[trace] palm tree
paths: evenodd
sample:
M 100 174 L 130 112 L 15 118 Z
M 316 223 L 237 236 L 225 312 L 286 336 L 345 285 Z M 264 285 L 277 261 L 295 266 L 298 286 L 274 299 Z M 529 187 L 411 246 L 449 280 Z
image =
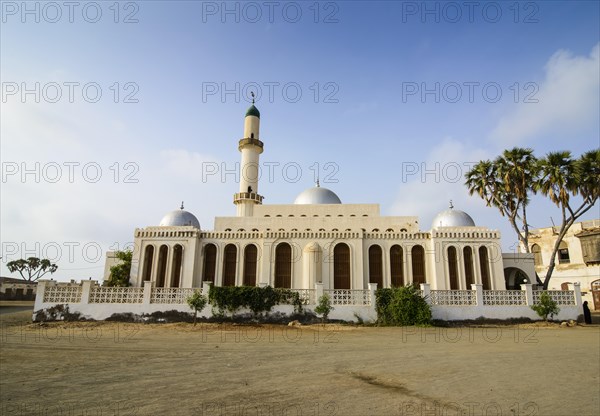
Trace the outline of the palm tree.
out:
M 570 151 L 552 152 L 545 157 L 539 161 L 539 177 L 534 186 L 534 190 L 548 197 L 561 211 L 562 222 L 553 249 L 548 268 L 543 284 L 544 289 L 547 290 L 551 276 L 555 267 L 556 258 L 561 242 L 569 229 L 575 221 L 591 208 L 598 200 L 600 192 L 600 150 L 594 150 L 585 153 L 577 160 L 573 160 Z M 579 206 L 572 206 L 571 196 L 581 195 L 582 201 Z
M 510 222 L 517 234 L 522 246 L 526 253 L 530 253 L 530 248 L 528 243 L 529 231 L 529 225 L 527 221 L 526 208 L 530 200 L 529 195 L 533 190 L 532 186 L 537 174 L 537 160 L 533 154 L 533 150 L 528 148 L 516 148 L 504 151 L 502 156 L 496 159 L 497 170 L 503 186 L 505 195 L 505 199 L 508 208 L 506 212 Z M 518 219 L 522 224 L 521 229 L 516 225 Z
M 514 148 L 506 151 L 492 162 L 488 160 L 479 162 L 465 175 L 466 180 L 465 184 L 468 188 L 470 195 L 477 194 L 486 201 L 486 206 L 495 206 L 503 216 L 507 216 L 509 222 L 515 231 L 524 250 L 529 253 L 528 237 L 529 233 L 526 212 L 526 208 L 529 201 L 529 194 L 532 190 L 532 185 L 537 173 L 537 162 L 532 149 L 520 148 Z M 520 227 L 518 222 L 522 223 Z

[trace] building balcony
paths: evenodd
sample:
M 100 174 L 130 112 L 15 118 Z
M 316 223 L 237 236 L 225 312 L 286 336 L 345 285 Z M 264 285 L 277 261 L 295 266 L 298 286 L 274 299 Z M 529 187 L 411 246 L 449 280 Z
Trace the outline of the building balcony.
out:
M 262 204 L 263 198 L 263 196 L 253 192 L 240 192 L 242 193 L 238 193 L 234 194 L 234 204 L 236 204 L 240 203 L 244 201 L 253 201 L 258 204 Z

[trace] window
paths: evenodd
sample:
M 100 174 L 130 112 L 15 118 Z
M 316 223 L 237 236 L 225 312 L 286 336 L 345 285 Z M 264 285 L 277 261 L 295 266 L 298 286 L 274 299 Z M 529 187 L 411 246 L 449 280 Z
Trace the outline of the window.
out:
M 412 261 L 413 283 L 418 284 L 422 283 L 426 283 L 425 262 L 425 256 L 424 249 L 421 245 L 417 245 L 412 248 L 411 253 Z
M 166 245 L 162 245 L 159 250 L 158 265 L 156 283 L 156 287 L 165 287 L 165 279 L 166 275 L 167 263 L 168 248 Z
M 541 249 L 539 245 L 535 244 L 531 246 L 531 252 L 533 253 L 534 257 L 534 265 L 537 266 L 542 266 L 542 260 Z
M 459 290 L 458 277 L 458 272 L 457 251 L 454 246 L 450 246 L 447 251 L 448 255 L 449 281 L 450 279 L 450 290 Z
M 350 284 L 351 277 L 350 276 L 350 250 L 348 245 L 344 243 L 339 243 L 334 248 L 334 289 L 350 289 L 351 285 Z
M 216 262 L 216 246 L 213 244 L 206 244 L 204 251 L 204 256 L 203 279 L 205 281 L 209 281 L 214 284 L 215 280 Z
M 558 255 L 559 264 L 566 264 L 570 263 L 570 259 L 569 252 L 567 244 L 563 241 L 559 246 Z
M 474 284 L 473 262 L 473 258 L 472 251 L 471 247 L 468 246 L 463 249 L 463 254 L 465 266 L 465 271 L 466 289 L 471 291 L 471 285 Z
M 390 250 L 390 261 L 391 283 L 392 287 L 399 287 L 403 286 L 404 282 L 403 269 L 403 250 L 401 246 L 397 245 L 393 245 Z
M 232 244 L 228 244 L 225 248 L 224 252 L 223 265 L 223 286 L 235 286 L 237 255 L 237 247 Z
M 479 247 L 480 269 L 482 282 L 482 286 L 483 290 L 491 290 L 489 271 L 489 265 L 487 247 Z
M 151 280 L 152 276 L 152 267 L 154 252 L 154 246 L 152 245 L 148 245 L 145 249 L 143 279 L 146 280 Z
M 292 265 L 291 261 L 292 253 L 291 246 L 287 243 L 280 243 L 276 248 L 275 255 L 276 259 L 275 264 L 275 279 L 274 286 L 282 288 L 291 288 L 291 269 Z
M 244 271 L 243 284 L 246 286 L 256 286 L 257 258 L 257 248 L 255 244 L 251 244 L 246 246 L 244 256 Z
M 172 282 L 171 286 L 176 288 L 180 287 L 180 284 L 183 260 L 182 258 L 183 254 L 183 247 L 178 244 L 174 246 L 173 255 L 173 259 L 171 275 L 171 282 Z
M 369 283 L 377 283 L 379 289 L 383 287 L 382 257 L 382 248 L 378 245 L 372 245 L 369 249 Z

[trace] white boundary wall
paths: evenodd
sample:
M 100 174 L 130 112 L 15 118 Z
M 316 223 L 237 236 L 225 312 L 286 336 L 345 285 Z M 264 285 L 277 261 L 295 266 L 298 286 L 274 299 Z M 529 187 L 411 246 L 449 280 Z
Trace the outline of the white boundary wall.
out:
M 192 312 L 185 300 L 197 289 L 207 296 L 211 283 L 205 283 L 201 289 L 187 288 L 154 288 L 147 280 L 143 288 L 133 287 L 124 288 L 99 286 L 97 282 L 92 280 L 84 281 L 80 284 L 63 284 L 52 281 L 44 280 L 39 282 L 34 309 L 34 319 L 37 312 L 61 305 L 68 305 L 70 313 L 80 313 L 85 319 L 104 320 L 115 314 L 131 313 L 137 315 L 150 314 L 156 312 L 176 311 L 188 313 Z M 531 284 L 523 285 L 523 290 L 496 290 L 484 291 L 479 283 L 472 285 L 472 290 L 430 290 L 429 284 L 421 284 L 421 294 L 431 306 L 433 318 L 443 320 L 468 320 L 480 318 L 495 319 L 528 318 L 539 321 L 539 316 L 529 307 L 538 301 L 540 291 L 533 291 Z M 359 316 L 365 322 L 376 322 L 375 297 L 376 284 L 369 284 L 368 290 L 325 290 L 322 284 L 316 284 L 314 289 L 292 289 L 300 294 L 305 310 L 313 311 L 320 296 L 325 293 L 330 294 L 334 310 L 329 314 L 330 319 L 349 321 L 357 321 Z M 583 313 L 581 293 L 579 284 L 572 284 L 572 290 L 547 291 L 558 304 L 560 311 L 555 320 L 574 320 Z M 276 305 L 270 313 L 282 313 L 290 316 L 294 311 L 293 305 Z M 212 317 L 212 306 L 208 304 L 198 316 L 207 318 Z M 251 313 L 243 310 L 235 314 Z

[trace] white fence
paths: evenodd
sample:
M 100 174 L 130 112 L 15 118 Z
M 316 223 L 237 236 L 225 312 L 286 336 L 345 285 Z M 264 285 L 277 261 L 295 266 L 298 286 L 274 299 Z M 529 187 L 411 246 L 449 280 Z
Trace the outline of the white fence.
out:
M 139 315 L 176 310 L 182 312 L 192 312 L 185 300 L 197 290 L 207 294 L 210 286 L 206 284 L 201 288 L 156 288 L 146 281 L 144 287 L 101 287 L 97 282 L 89 280 L 78 284 L 62 284 L 51 281 L 39 281 L 34 311 L 34 318 L 37 311 L 46 310 L 57 305 L 68 305 L 71 313 L 76 312 L 89 319 L 105 319 L 116 313 L 131 313 Z M 431 290 L 429 284 L 422 284 L 419 292 L 431 306 L 434 319 L 455 320 L 476 319 L 482 317 L 490 319 L 528 318 L 540 319 L 530 306 L 539 302 L 541 291 L 533 291 L 531 285 L 523 285 L 523 290 L 483 290 L 481 285 L 472 285 L 472 290 Z M 329 318 L 354 321 L 359 318 L 365 321 L 376 321 L 375 298 L 376 284 L 369 284 L 369 288 L 364 290 L 324 289 L 323 284 L 317 284 L 314 289 L 291 289 L 299 294 L 305 309 L 313 310 L 322 294 L 329 294 L 334 309 Z M 578 284 L 573 284 L 573 290 L 546 291 L 559 306 L 560 312 L 556 319 L 576 319 L 582 312 L 581 292 Z M 288 304 L 274 307 L 274 311 L 289 313 L 293 310 Z M 211 317 L 211 309 L 209 305 L 199 316 Z

